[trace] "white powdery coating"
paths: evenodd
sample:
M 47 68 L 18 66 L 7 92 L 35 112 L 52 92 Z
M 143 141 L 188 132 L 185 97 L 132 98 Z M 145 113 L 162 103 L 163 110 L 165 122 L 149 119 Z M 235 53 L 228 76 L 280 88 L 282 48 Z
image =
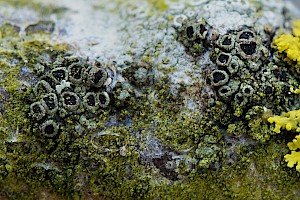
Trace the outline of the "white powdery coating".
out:
M 284 0 L 280 0 L 252 1 L 241 0 L 229 1 L 212 0 L 208 2 L 203 2 L 199 7 L 198 5 L 200 16 L 207 20 L 207 23 L 213 27 L 221 34 L 225 34 L 229 30 L 239 29 L 243 26 L 258 26 L 271 25 L 277 27 L 282 25 L 284 21 L 284 17 L 282 13 L 283 8 L 287 4 Z
M 17 24 L 19 26 L 24 27 L 39 20 L 39 16 L 38 13 L 31 8 L 26 7 L 20 8 L 16 8 L 9 6 L 0 6 L 0 23 L 3 23 L 9 21 L 13 23 L 13 24 Z
M 228 30 L 233 29 L 237 29 L 243 25 L 252 26 L 254 21 L 257 16 L 255 13 L 256 7 L 246 1 L 227 1 L 213 0 L 203 5 L 203 10 L 200 15 L 205 19 L 207 19 L 207 23 L 212 26 L 221 34 L 225 34 Z
M 262 10 L 262 16 L 257 20 L 256 25 L 261 27 L 267 25 L 273 26 L 274 27 L 278 27 L 283 26 L 285 18 L 283 15 L 283 11 L 284 7 L 289 5 L 289 3 L 281 0 L 275 0 L 271 1 L 262 1 L 262 4 L 264 5 L 261 6 Z
M 120 20 L 117 15 L 115 15 L 104 10 L 98 10 L 93 8 L 95 1 L 76 0 L 76 1 L 71 0 L 67 0 L 61 1 L 55 0 L 57 1 L 51 1 L 54 5 L 66 7 L 68 9 L 62 18 L 58 20 L 57 25 L 58 30 L 58 34 L 57 39 L 62 40 L 74 45 L 79 49 L 81 54 L 94 58 L 100 55 L 106 57 L 110 57 L 120 51 L 119 40 L 120 42 L 119 28 Z

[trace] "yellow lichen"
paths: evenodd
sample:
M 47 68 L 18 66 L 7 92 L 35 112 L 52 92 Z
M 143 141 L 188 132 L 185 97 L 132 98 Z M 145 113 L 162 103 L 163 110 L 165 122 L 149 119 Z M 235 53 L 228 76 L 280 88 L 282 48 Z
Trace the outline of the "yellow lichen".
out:
M 280 53 L 281 53 L 285 52 L 288 58 L 294 61 L 297 61 L 298 64 L 300 64 L 300 38 L 298 37 L 294 37 L 293 35 L 289 34 L 283 34 L 285 35 L 281 35 L 279 38 L 275 39 L 274 44 Z
M 287 166 L 291 168 L 294 167 L 295 163 L 296 165 L 296 170 L 300 172 L 300 152 L 292 151 L 291 154 L 288 154 L 284 156 L 286 162 L 288 162 Z
M 300 148 L 300 135 L 297 135 L 295 140 L 294 138 L 293 141 L 288 143 L 287 145 L 291 151 L 291 154 L 288 154 L 284 156 L 286 162 L 288 162 L 287 166 L 291 168 L 296 164 L 296 170 L 300 172 L 300 152 L 295 151 L 299 148 Z
M 273 123 L 275 123 L 275 127 L 273 131 L 277 133 L 280 133 L 280 129 L 285 129 L 289 131 L 294 130 L 296 130 L 296 132 L 300 132 L 300 110 L 295 110 L 284 113 L 280 116 L 273 116 L 268 118 L 268 122 Z M 293 140 L 293 141 L 288 143 L 287 145 L 291 151 L 291 154 L 288 154 L 284 156 L 285 161 L 287 162 L 287 166 L 291 168 L 296 164 L 296 170 L 300 172 L 300 152 L 295 151 L 300 148 L 300 134 L 298 135 Z
M 289 131 L 291 130 L 295 130 L 296 132 L 300 132 L 300 110 L 294 110 L 286 113 L 282 113 L 281 116 L 273 116 L 268 118 L 268 122 L 271 123 L 275 123 L 275 127 L 273 130 L 274 132 L 279 133 L 280 133 L 280 129 L 285 129 Z
M 297 138 L 292 140 L 294 141 L 288 143 L 287 145 L 289 148 L 289 149 L 293 151 L 299 148 L 300 148 L 300 135 L 298 135 L 294 138 Z
M 299 37 L 300 37 L 300 20 L 295 20 L 293 24 L 294 28 L 293 27 L 293 32 L 294 36 Z
M 275 39 L 273 43 L 277 49 L 279 53 L 285 53 L 288 59 L 292 60 L 297 62 L 297 64 L 300 64 L 300 20 L 296 20 L 293 24 L 294 26 L 293 31 L 293 35 L 291 34 L 284 34 Z
M 300 87 L 294 90 L 294 88 L 292 87 L 290 87 L 290 92 L 291 92 L 295 94 L 300 94 Z

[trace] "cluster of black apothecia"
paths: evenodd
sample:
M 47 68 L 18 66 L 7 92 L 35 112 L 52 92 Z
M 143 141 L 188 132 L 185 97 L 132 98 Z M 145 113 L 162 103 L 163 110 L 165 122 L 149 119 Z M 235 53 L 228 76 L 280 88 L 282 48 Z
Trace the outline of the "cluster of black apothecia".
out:
M 47 137 L 52 137 L 59 133 L 61 128 L 65 129 L 66 120 L 73 120 L 79 123 L 71 128 L 76 129 L 82 129 L 87 120 L 83 120 L 89 117 L 94 116 L 109 105 L 110 99 L 109 95 L 106 91 L 106 87 L 109 83 L 110 72 L 109 69 L 96 62 L 92 65 L 88 64 L 87 61 L 77 58 L 64 58 L 62 59 L 58 59 L 52 64 L 48 66 L 44 66 L 40 64 L 36 65 L 35 69 L 40 79 L 33 88 L 32 98 L 34 102 L 30 106 L 30 115 L 34 123 L 41 133 L 42 134 Z
M 243 101 L 247 99 L 240 99 L 240 98 L 252 96 L 255 91 L 262 89 L 254 84 L 257 80 L 253 79 L 251 74 L 250 78 L 246 76 L 258 71 L 266 64 L 260 59 L 269 54 L 268 51 L 262 44 L 259 38 L 253 30 L 246 28 L 241 30 L 236 33 L 230 33 L 220 36 L 216 43 L 218 45 L 214 48 L 214 52 L 215 58 L 212 59 L 217 65 L 217 69 L 213 70 L 211 74 L 211 82 L 214 87 L 218 90 L 218 94 L 223 100 L 227 101 L 232 99 L 232 97 L 238 101 Z M 266 51 L 265 55 L 263 55 L 262 51 Z
M 212 37 L 210 41 L 206 42 L 211 44 L 211 52 L 210 57 L 215 65 L 211 66 L 212 70 L 210 74 L 210 81 L 212 85 L 217 91 L 218 96 L 222 99 L 226 101 L 232 100 L 232 97 L 236 96 L 238 98 L 245 96 L 251 96 L 255 89 L 251 84 L 253 80 L 243 80 L 244 76 L 247 74 L 258 71 L 264 64 L 261 58 L 268 55 L 268 50 L 263 46 L 261 40 L 254 31 L 248 28 L 244 28 L 239 31 L 232 31 L 224 35 L 219 35 L 216 41 Z M 200 23 L 194 23 L 193 27 L 188 23 L 183 25 L 180 34 L 184 36 L 178 38 L 188 38 L 189 40 L 181 40 L 186 47 L 201 44 L 195 40 L 200 39 L 204 40 L 208 32 L 208 28 L 203 28 L 205 24 L 204 22 Z M 199 46 L 197 55 L 201 53 L 200 47 Z M 237 93 L 239 95 L 233 95 Z M 198 33 L 203 33 L 202 35 Z
M 242 27 L 236 30 L 229 30 L 224 34 L 219 34 L 202 19 L 197 20 L 188 18 L 182 21 L 182 26 L 177 27 L 178 35 L 178 39 L 187 49 L 187 53 L 191 54 L 196 60 L 207 52 L 209 52 L 210 65 L 205 64 L 206 71 L 209 75 L 207 81 L 216 92 L 216 99 L 223 101 L 224 103 L 232 105 L 242 110 L 248 106 L 261 104 L 266 105 L 265 99 L 273 99 L 275 93 L 285 90 L 284 83 L 280 81 L 276 75 L 276 67 L 271 66 L 270 49 L 270 45 L 273 36 L 273 32 L 267 28 L 263 30 L 255 30 L 255 27 Z

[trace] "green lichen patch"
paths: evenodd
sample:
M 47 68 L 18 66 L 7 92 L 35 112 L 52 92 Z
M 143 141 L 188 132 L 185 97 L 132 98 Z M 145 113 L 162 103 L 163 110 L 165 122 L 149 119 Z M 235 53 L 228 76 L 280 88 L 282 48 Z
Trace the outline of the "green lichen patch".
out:
M 16 37 L 18 36 L 20 31 L 20 27 L 19 27 L 15 25 L 13 25 L 9 23 L 4 23 L 6 24 L 2 24 L 0 28 L 1 36 L 1 38 L 10 37 Z
M 233 172 L 227 172 L 228 182 L 227 180 L 226 187 L 229 189 L 228 194 L 233 198 L 246 199 L 254 195 L 254 199 L 260 198 L 273 199 L 278 199 L 282 198 L 287 199 L 295 199 L 299 198 L 297 193 L 294 192 L 298 190 L 299 186 L 296 182 L 297 178 L 297 175 L 291 172 L 287 171 L 285 166 L 282 165 L 283 159 L 281 155 L 285 153 L 284 146 L 284 142 L 278 143 L 272 139 L 272 142 L 267 145 L 262 149 L 259 149 L 253 153 L 254 154 L 247 159 L 247 164 L 241 168 L 239 173 Z
M 53 54 L 63 54 L 67 49 L 59 45 L 51 44 L 46 39 L 37 41 L 33 39 L 30 41 L 20 38 L 14 26 L 3 24 L 1 31 L 2 39 L 0 71 L 1 71 L 0 86 L 1 90 L 0 101 L 1 114 L 0 123 L 1 149 L 0 154 L 1 160 L 0 164 L 1 168 L 1 177 L 0 181 L 2 186 L 0 193 L 9 198 L 16 198 L 20 199 L 27 198 L 34 198 L 40 195 L 39 193 L 47 186 L 38 187 L 39 183 L 27 178 L 32 177 L 31 170 L 35 162 L 41 159 L 41 147 L 32 136 L 32 132 L 31 121 L 28 117 L 29 111 L 29 98 L 32 91 L 31 85 L 34 81 L 32 75 L 34 67 L 38 60 L 45 58 L 51 58 Z M 36 190 L 30 188 L 41 188 Z M 36 180 L 42 180 L 37 177 Z M 10 39 L 6 40 L 8 36 Z M 44 63 L 47 61 L 44 59 Z
M 297 182 L 298 177 L 297 173 L 287 172 L 285 167 L 281 165 L 282 159 L 282 149 L 285 144 L 283 143 L 278 144 L 273 139 L 271 143 L 267 145 L 262 149 L 249 153 L 244 152 L 243 157 L 238 165 L 223 168 L 217 171 L 213 171 L 209 170 L 198 173 L 192 178 L 180 183 L 178 182 L 171 185 L 165 184 L 156 188 L 153 195 L 155 197 L 159 197 L 162 199 L 180 199 L 184 198 L 193 199 L 216 199 L 282 199 L 295 199 L 299 198 L 297 193 L 299 186 Z

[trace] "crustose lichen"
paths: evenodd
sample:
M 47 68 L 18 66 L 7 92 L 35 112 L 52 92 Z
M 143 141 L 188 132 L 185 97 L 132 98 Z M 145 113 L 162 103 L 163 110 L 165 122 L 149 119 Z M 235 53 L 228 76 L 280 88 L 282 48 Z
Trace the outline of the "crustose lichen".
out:
M 45 66 L 44 74 L 35 86 L 32 95 L 33 102 L 30 107 L 30 115 L 35 123 L 44 136 L 51 137 L 57 134 L 64 125 L 64 120 L 70 118 L 79 117 L 82 115 L 90 115 L 94 114 L 100 110 L 105 108 L 109 105 L 110 99 L 109 94 L 106 92 L 104 84 L 108 77 L 108 69 L 104 68 L 101 64 L 97 62 L 93 65 L 89 65 L 78 59 L 74 61 L 68 61 L 68 58 L 64 58 L 65 60 L 61 61 L 57 60 L 52 66 Z

